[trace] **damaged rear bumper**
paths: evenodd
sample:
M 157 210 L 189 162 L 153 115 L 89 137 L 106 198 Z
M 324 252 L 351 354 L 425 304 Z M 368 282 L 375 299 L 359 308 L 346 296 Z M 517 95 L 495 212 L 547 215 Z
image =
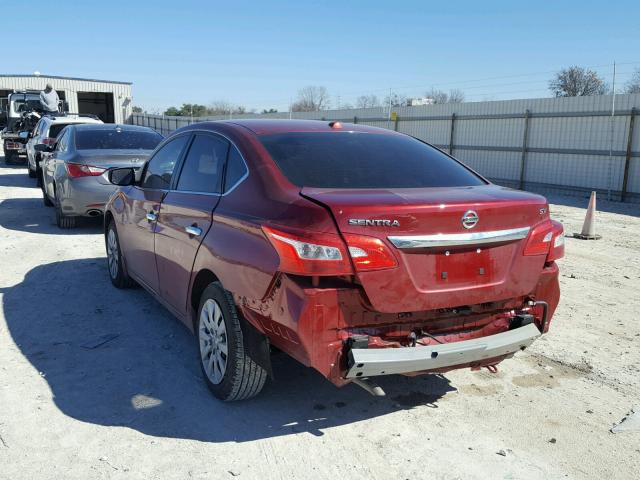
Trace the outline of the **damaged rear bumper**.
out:
M 488 359 L 508 356 L 531 345 L 535 339 L 541 335 L 540 330 L 533 324 L 528 324 L 519 328 L 484 337 L 444 344 L 425 346 L 394 348 L 370 348 L 363 349 L 353 348 L 349 350 L 348 367 L 346 378 L 363 378 L 375 376 L 416 372 L 441 369 L 478 362 Z

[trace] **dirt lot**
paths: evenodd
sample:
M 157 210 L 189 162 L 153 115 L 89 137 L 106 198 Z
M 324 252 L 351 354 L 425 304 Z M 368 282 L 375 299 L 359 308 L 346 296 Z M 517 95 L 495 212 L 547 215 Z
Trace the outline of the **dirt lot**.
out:
M 109 283 L 99 222 L 87 223 L 67 233 L 56 229 L 52 210 L 43 206 L 40 192 L 23 168 L 0 168 L 0 479 L 175 478 L 283 478 L 449 479 L 456 478 L 637 478 L 640 467 L 640 432 L 612 434 L 609 429 L 640 402 L 640 208 L 600 202 L 599 229 L 604 239 L 592 242 L 567 239 L 566 257 L 561 263 L 562 301 L 548 335 L 501 366 L 499 373 L 460 371 L 445 375 L 415 378 L 385 377 L 380 382 L 388 396 L 375 399 L 353 384 L 338 390 L 318 375 L 281 355 L 275 359 L 276 381 L 269 384 L 255 401 L 225 405 L 213 399 L 201 382 L 194 341 L 189 332 L 142 290 L 116 291 Z M 569 233 L 580 229 L 587 200 L 557 197 L 551 211 Z

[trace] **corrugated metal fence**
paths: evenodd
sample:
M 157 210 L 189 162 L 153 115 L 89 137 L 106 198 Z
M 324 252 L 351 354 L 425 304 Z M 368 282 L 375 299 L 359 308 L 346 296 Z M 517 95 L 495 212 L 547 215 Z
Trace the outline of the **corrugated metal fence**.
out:
M 408 107 L 359 109 L 312 112 L 294 112 L 291 118 L 337 120 L 393 129 L 428 142 L 453 155 L 496 183 L 534 191 L 583 195 L 594 189 L 616 200 L 640 203 L 640 124 L 640 94 L 616 95 L 615 112 L 612 117 L 612 96 L 536 99 L 448 104 Z M 259 115 L 253 114 L 195 118 L 134 114 L 131 118 L 133 124 L 150 126 L 164 135 L 191 122 L 237 118 L 290 118 L 289 112 Z

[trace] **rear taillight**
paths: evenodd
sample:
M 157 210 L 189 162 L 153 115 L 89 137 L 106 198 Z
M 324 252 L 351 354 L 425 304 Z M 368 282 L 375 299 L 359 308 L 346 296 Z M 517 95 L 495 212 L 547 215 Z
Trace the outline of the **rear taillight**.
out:
M 344 235 L 348 245 L 348 249 L 354 265 L 357 271 L 367 271 L 384 269 L 396 267 L 398 263 L 395 257 L 388 247 L 378 238 L 359 235 L 346 234 Z
M 344 243 L 338 235 L 321 233 L 315 233 L 303 236 L 277 230 L 267 227 L 263 227 L 264 232 L 277 252 L 280 260 L 279 271 L 300 275 L 336 276 L 341 275 L 351 275 L 353 272 Z
M 94 176 L 99 176 L 103 174 L 107 169 L 104 168 L 81 164 L 67 163 L 66 166 L 67 171 L 70 177 L 77 178 L 77 177 Z
M 533 255 L 545 255 L 549 253 L 551 243 L 553 235 L 552 226 L 551 222 L 546 222 L 540 225 L 539 225 L 532 230 L 530 234 L 526 245 L 523 254 L 528 256 Z
M 564 232 L 562 224 L 556 221 L 552 221 L 541 224 L 534 228 L 530 234 L 523 253 L 525 255 L 547 255 L 547 262 L 551 262 L 564 256 Z
M 42 139 L 42 144 L 49 146 L 54 145 L 56 142 L 56 140 L 57 139 L 48 137 L 49 138 L 46 138 Z
M 559 222 L 552 220 L 552 229 L 553 237 L 551 242 L 550 249 L 549 253 L 547 257 L 547 262 L 551 262 L 559 259 L 564 257 L 564 252 L 565 248 L 564 243 L 564 230 L 563 225 Z

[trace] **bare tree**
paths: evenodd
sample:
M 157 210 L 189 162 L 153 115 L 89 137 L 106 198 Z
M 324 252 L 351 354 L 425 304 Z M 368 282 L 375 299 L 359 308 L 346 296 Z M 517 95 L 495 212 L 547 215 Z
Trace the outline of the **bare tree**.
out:
M 394 107 L 409 106 L 409 99 L 405 95 L 396 93 L 392 93 L 384 98 L 384 106 L 387 107 L 389 106 Z
M 465 94 L 462 90 L 458 89 L 451 89 L 449 93 L 449 97 L 448 102 L 451 103 L 463 103 L 465 100 Z
M 237 105 L 225 100 L 214 100 L 207 108 L 207 115 L 219 115 L 238 114 L 245 113 L 247 109 L 243 106 Z
M 356 108 L 371 108 L 380 106 L 379 100 L 376 95 L 360 95 L 356 100 Z
M 640 68 L 635 70 L 635 71 L 629 81 L 626 85 L 625 92 L 628 93 L 640 93 Z
M 322 86 L 307 86 L 299 90 L 296 101 L 291 105 L 292 111 L 300 112 L 325 110 L 329 108 L 330 102 L 330 98 L 326 87 Z
M 562 70 L 556 74 L 556 77 L 549 82 L 549 88 L 556 97 L 569 97 L 582 96 L 601 95 L 606 92 L 606 85 L 604 81 L 595 71 L 576 66 L 573 66 Z
M 431 90 L 426 92 L 425 96 L 432 99 L 434 104 L 453 103 L 460 103 L 464 102 L 465 96 L 464 91 L 457 89 L 453 89 L 449 91 L 449 93 L 433 88 Z
M 425 97 L 432 99 L 434 104 L 441 104 L 448 103 L 449 97 L 447 93 L 441 90 L 438 90 L 432 87 L 431 90 L 425 93 Z

